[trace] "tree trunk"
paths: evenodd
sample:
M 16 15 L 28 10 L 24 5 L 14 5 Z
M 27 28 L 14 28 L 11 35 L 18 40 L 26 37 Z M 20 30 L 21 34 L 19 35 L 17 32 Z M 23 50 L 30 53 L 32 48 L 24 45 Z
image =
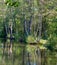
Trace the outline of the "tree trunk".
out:
M 5 53 L 5 41 L 3 44 L 3 56 Z
M 37 55 L 37 65 L 41 65 L 41 51 L 38 47 L 36 51 Z
M 23 45 L 22 57 L 22 65 L 25 65 L 25 47 Z
M 44 49 L 42 50 L 41 51 L 41 61 L 42 59 L 41 64 L 42 65 L 46 65 L 46 50 Z
M 30 63 L 30 56 L 28 51 L 28 65 L 32 65 Z
M 42 26 L 42 14 L 39 14 L 39 18 L 38 25 L 38 33 L 37 31 L 38 36 L 38 40 L 37 40 L 38 42 L 41 38 Z

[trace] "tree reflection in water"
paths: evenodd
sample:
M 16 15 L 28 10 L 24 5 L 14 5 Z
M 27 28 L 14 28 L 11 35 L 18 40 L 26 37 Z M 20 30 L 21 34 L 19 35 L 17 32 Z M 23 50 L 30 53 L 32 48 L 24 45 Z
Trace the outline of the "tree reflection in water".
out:
M 53 55 L 51 55 L 51 52 L 48 51 L 46 52 L 46 58 L 44 58 L 44 56 L 41 58 L 41 52 L 40 49 L 34 46 L 35 48 L 33 51 L 31 46 L 30 46 L 31 48 L 30 48 L 30 52 L 26 49 L 26 47 L 23 47 L 23 46 L 19 46 L 18 45 L 13 47 L 13 52 L 11 56 L 8 55 L 7 52 L 6 52 L 4 54 L 2 52 L 3 49 L 0 48 L 1 51 L 0 51 L 0 65 L 43 65 L 44 64 L 44 62 L 46 62 L 45 65 L 51 65 L 52 62 L 52 65 L 54 65 L 55 64 L 56 65 L 57 61 L 55 56 L 55 53 L 53 53 Z M 24 55 L 23 55 L 23 52 L 24 52 Z M 23 64 L 23 61 L 24 61 L 24 64 Z M 25 51 L 22 50 L 24 49 Z M 42 64 L 41 61 L 43 62 Z M 44 59 L 46 60 L 44 61 Z M 23 57 L 23 56 L 25 56 Z M 23 59 L 23 58 L 25 58 Z M 24 48 L 25 48 L 25 49 Z M 7 50 L 6 51 L 7 51 Z M 43 58 L 43 59 L 42 58 Z

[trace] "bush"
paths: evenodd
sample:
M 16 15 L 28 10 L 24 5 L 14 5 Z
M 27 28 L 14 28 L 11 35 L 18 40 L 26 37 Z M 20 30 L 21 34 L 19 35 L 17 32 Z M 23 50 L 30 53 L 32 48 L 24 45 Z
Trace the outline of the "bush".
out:
M 35 42 L 35 38 L 31 35 L 29 35 L 26 40 L 27 43 L 31 43 Z

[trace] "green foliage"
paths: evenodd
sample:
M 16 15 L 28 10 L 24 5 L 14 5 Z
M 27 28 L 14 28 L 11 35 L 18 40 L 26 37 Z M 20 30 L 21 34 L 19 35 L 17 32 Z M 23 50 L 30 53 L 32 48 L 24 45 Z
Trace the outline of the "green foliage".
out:
M 6 0 L 5 3 L 7 5 L 11 6 L 18 7 L 20 3 L 18 1 Z
M 35 47 L 28 45 L 27 44 L 26 49 L 27 51 L 31 53 L 33 53 L 35 51 L 36 47 L 34 46 Z
M 7 21 L 5 22 L 8 26 L 8 24 L 10 20 L 11 19 L 12 19 L 14 32 L 12 35 L 15 37 L 15 41 L 19 41 L 20 38 L 25 39 L 23 40 L 29 43 L 32 43 L 36 41 L 36 38 L 38 38 L 38 31 L 36 31 L 40 28 L 38 28 L 39 24 L 38 26 L 39 21 L 39 17 L 38 16 L 40 12 L 42 15 L 42 28 L 41 35 L 42 41 L 40 40 L 42 44 L 43 40 L 47 40 L 48 41 L 47 45 L 46 43 L 44 44 L 48 46 L 47 47 L 52 49 L 57 48 L 56 46 L 57 44 L 57 40 L 56 42 L 57 38 L 57 0 L 53 1 L 55 0 L 50 1 L 52 0 L 42 0 L 42 2 L 39 0 L 33 0 L 35 1 L 31 0 L 17 0 L 19 1 L 15 0 L 17 1 L 11 0 L 5 0 L 5 2 L 6 6 L 10 6 L 9 7 L 4 9 L 7 9 L 6 13 L 4 14 L 5 16 L 5 20 L 2 16 L 2 19 L 0 16 L 0 22 L 1 20 L 0 24 L 0 28 L 1 26 L 0 31 L 0 37 L 5 37 L 6 35 L 6 33 L 4 31 L 3 26 L 1 22 L 5 21 L 3 20 Z M 29 32 L 30 34 L 29 36 L 29 33 L 27 37 L 26 34 L 24 30 L 24 27 L 26 27 L 26 32 Z M 24 26 L 25 22 L 26 20 L 26 26 Z M 31 22 L 30 24 L 28 23 Z M 1 11 L 0 13 L 1 15 Z
M 26 40 L 28 42 L 26 43 L 31 43 L 35 42 L 35 38 L 31 35 L 29 35 Z

